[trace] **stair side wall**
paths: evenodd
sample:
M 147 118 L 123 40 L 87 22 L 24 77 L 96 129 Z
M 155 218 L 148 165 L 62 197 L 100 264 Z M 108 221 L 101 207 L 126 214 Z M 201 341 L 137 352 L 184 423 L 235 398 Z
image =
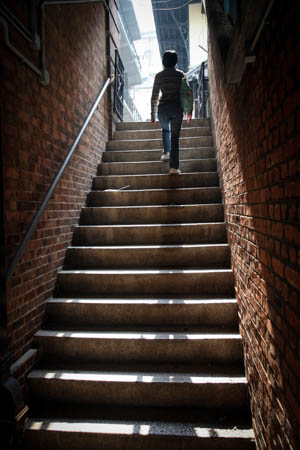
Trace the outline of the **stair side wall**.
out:
M 1 72 L 1 140 L 3 159 L 5 215 L 4 219 L 6 264 L 12 259 L 20 242 L 47 192 L 107 78 L 107 14 L 103 4 L 98 3 L 45 7 L 46 64 L 50 77 L 50 85 L 44 86 L 39 83 L 38 77 L 5 46 L 2 32 L 0 38 Z M 73 227 L 77 224 L 81 208 L 84 204 L 103 151 L 112 125 L 111 102 L 108 91 L 103 98 L 82 138 L 37 227 L 9 283 L 7 291 L 7 316 L 11 355 L 14 361 L 20 358 L 30 348 L 33 336 L 43 323 L 45 302 L 51 296 L 55 285 L 57 270 L 62 266 L 66 248 L 71 243 Z M 16 47 L 38 64 L 38 53 L 33 51 L 15 32 L 10 31 Z M 23 19 L 20 1 L 11 0 L 10 8 Z M 109 18 L 110 27 L 116 27 Z M 23 376 L 21 367 L 17 374 Z M 25 365 L 23 370 L 31 369 Z
M 209 70 L 211 103 L 220 175 L 225 205 L 227 230 L 231 250 L 236 292 L 239 308 L 240 331 L 243 337 L 246 368 L 250 389 L 253 425 L 259 450 L 296 449 L 300 439 L 300 397 L 299 393 L 300 363 L 299 343 L 300 333 L 299 313 L 300 309 L 299 294 L 300 287 L 299 254 L 300 249 L 299 220 L 299 158 L 299 94 L 296 90 L 296 79 L 299 72 L 299 49 L 296 7 L 276 1 L 255 49 L 256 61 L 248 65 L 240 84 L 226 84 L 224 69 L 226 62 L 220 51 L 213 23 L 209 23 Z

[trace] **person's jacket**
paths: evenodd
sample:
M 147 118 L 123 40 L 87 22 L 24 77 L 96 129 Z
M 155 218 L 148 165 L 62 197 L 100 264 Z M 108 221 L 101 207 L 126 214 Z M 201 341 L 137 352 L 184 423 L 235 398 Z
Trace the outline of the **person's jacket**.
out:
M 186 76 L 183 72 L 178 70 L 174 68 L 166 68 L 160 72 L 156 74 L 152 91 L 151 102 L 151 120 L 155 120 L 158 105 L 169 104 L 180 104 L 180 90 L 181 80 Z M 161 92 L 161 96 L 159 97 L 160 92 Z

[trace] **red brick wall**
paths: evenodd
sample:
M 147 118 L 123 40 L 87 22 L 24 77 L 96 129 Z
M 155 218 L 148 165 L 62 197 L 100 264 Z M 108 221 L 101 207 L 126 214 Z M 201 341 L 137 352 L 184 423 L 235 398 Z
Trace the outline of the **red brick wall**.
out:
M 299 41 L 297 31 L 297 15 L 294 7 L 281 2 L 275 2 L 270 17 L 270 25 L 265 26 L 256 50 L 257 60 L 253 65 L 249 65 L 239 86 L 226 84 L 224 80 L 224 66 L 212 30 L 210 34 L 210 57 L 209 61 L 211 102 L 214 119 L 216 142 L 226 213 L 227 230 L 231 247 L 236 293 L 239 305 L 240 328 L 244 341 L 246 371 L 249 382 L 254 426 L 258 449 L 297 449 L 300 441 L 300 280 L 299 263 L 300 259 L 299 144 L 300 115 L 299 108 Z
M 1 32 L 0 55 L 2 60 L 1 81 L 1 122 L 4 181 L 5 230 L 6 260 L 8 264 L 14 255 L 17 247 L 67 154 L 94 101 L 107 78 L 105 9 L 102 3 L 46 7 L 45 21 L 46 29 L 46 53 L 47 69 L 50 75 L 50 83 L 47 87 L 40 84 L 37 76 L 6 47 Z M 43 320 L 45 301 L 51 296 L 55 285 L 57 269 L 62 266 L 66 247 L 70 244 L 73 227 L 77 223 L 81 207 L 84 203 L 107 139 L 109 130 L 111 105 L 106 94 L 87 129 L 64 174 L 26 249 L 25 253 L 9 283 L 7 293 L 7 307 L 10 348 L 14 361 L 30 347 L 34 333 L 39 329 Z M 38 58 L 24 46 L 24 42 L 16 38 L 17 45 L 38 64 Z

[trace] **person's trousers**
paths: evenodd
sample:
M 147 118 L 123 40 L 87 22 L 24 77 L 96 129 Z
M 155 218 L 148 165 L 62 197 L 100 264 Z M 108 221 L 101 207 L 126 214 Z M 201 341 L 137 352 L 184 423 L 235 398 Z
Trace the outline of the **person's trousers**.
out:
M 177 169 L 179 168 L 179 140 L 181 128 L 183 117 L 183 112 L 181 106 L 178 104 L 164 104 L 158 106 L 158 117 L 160 125 L 162 129 L 162 137 L 163 141 L 164 153 L 170 153 L 169 167 Z

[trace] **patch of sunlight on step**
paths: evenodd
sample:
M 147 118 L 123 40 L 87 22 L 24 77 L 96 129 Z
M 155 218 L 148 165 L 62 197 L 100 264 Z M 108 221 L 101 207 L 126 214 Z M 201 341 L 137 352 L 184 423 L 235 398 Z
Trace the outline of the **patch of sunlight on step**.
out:
M 173 248 L 177 249 L 178 248 L 192 248 L 190 249 L 199 248 L 209 248 L 207 249 L 216 248 L 226 248 L 230 246 L 226 243 L 209 243 L 205 244 L 176 244 L 154 245 L 139 245 L 105 246 L 69 246 L 68 249 L 73 249 L 95 250 L 93 251 L 102 250 L 128 250 L 151 249 L 158 249 L 165 248 L 163 249 Z
M 86 372 L 72 371 L 68 372 L 62 371 L 34 371 L 30 377 L 31 378 L 58 379 L 60 380 L 71 381 L 69 380 L 83 382 L 87 381 L 96 382 L 108 382 L 133 383 L 137 382 L 144 383 L 181 383 L 204 384 L 246 384 L 246 378 L 241 376 L 232 377 L 218 376 L 200 376 L 196 374 L 182 374 L 160 373 L 123 373 L 101 372 L 94 372 L 90 371 Z
M 48 303 L 66 303 L 87 304 L 91 304 L 95 305 L 104 303 L 120 305 L 125 304 L 145 304 L 149 305 L 166 304 L 172 304 L 176 305 L 181 304 L 191 305 L 198 304 L 204 305 L 227 304 L 235 304 L 237 303 L 236 299 L 213 299 L 215 298 L 207 299 L 197 299 L 199 298 L 191 299 L 168 299 L 164 298 L 152 299 L 143 298 L 139 299 L 133 298 L 128 299 L 120 298 L 113 299 L 109 298 L 98 298 L 100 299 L 92 298 L 86 298 L 82 299 L 74 298 L 70 299 L 60 298 L 53 298 L 48 301 Z
M 127 275 L 134 274 L 171 274 L 169 273 L 176 274 L 180 273 L 191 274 L 199 274 L 199 273 L 203 274 L 226 273 L 230 273 L 233 271 L 230 269 L 219 269 L 214 269 L 160 269 L 156 270 L 150 269 L 124 269 L 108 270 L 110 269 L 98 270 L 63 270 L 59 273 L 66 274 L 84 274 L 93 275 L 102 274 L 106 275 L 113 274 L 129 274 Z
M 191 227 L 189 228 L 196 227 L 194 228 L 201 227 L 211 227 L 220 225 L 224 226 L 224 222 L 221 221 L 217 222 L 199 222 L 187 223 L 181 222 L 183 223 L 162 223 L 140 224 L 107 224 L 87 225 L 89 224 L 81 225 L 76 225 L 75 228 L 80 229 L 89 229 L 116 228 L 120 228 L 122 229 L 127 228 L 131 229 L 132 228 L 161 228 L 174 227 L 172 228 L 181 227 Z
M 42 330 L 36 333 L 36 336 L 56 337 L 60 337 L 84 339 L 136 339 L 134 340 L 143 339 L 147 340 L 164 339 L 176 339 L 199 340 L 216 340 L 231 339 L 241 340 L 241 336 L 237 333 L 228 333 L 208 334 L 188 333 L 150 332 L 94 332 L 62 331 Z
M 27 427 L 32 430 L 44 430 L 60 432 L 87 433 L 101 434 L 146 435 L 161 435 L 192 436 L 200 438 L 233 438 L 237 437 L 247 439 L 253 439 L 254 435 L 252 429 L 236 429 L 204 428 L 191 424 L 181 424 L 162 422 L 157 422 L 141 423 L 137 422 L 131 423 L 125 422 L 115 423 L 107 421 L 80 421 L 62 421 L 40 420 L 31 420 Z

